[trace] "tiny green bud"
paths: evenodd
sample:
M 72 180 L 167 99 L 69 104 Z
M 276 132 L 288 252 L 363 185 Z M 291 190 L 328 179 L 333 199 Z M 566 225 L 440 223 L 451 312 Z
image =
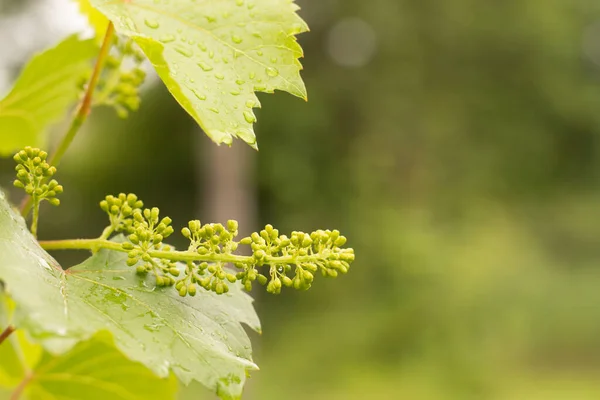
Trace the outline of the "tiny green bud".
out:
M 236 281 L 237 279 L 235 275 L 231 273 L 227 273 L 226 275 L 226 279 L 231 283 L 237 282 Z
M 228 220 L 227 223 L 227 230 L 232 233 L 236 232 L 238 229 L 238 222 L 235 220 Z
M 334 245 L 338 247 L 339 247 L 343 246 L 346 242 L 347 240 L 345 236 L 340 236 L 334 241 Z
M 130 266 L 134 266 L 138 261 L 138 259 L 136 258 L 128 258 L 126 262 L 127 265 Z
M 250 245 L 252 242 L 252 238 L 248 237 L 243 238 L 240 242 L 240 244 L 245 245 Z
M 179 294 L 181 297 L 185 297 L 187 294 L 188 290 L 187 286 L 182 286 L 179 290 Z
M 197 289 L 195 285 L 193 284 L 189 284 L 187 287 L 188 294 L 191 296 L 195 296 L 197 292 Z
M 181 232 L 184 237 L 188 239 L 190 239 L 191 235 L 191 232 L 189 228 L 185 227 L 186 228 L 183 228 Z
M 122 243 L 121 247 L 125 250 L 133 250 L 135 246 L 131 243 L 127 242 L 123 243 Z
M 47 199 L 47 200 L 51 205 L 56 206 L 60 205 L 60 200 L 57 198 L 49 198 L 51 199 Z
M 174 267 L 173 267 L 169 269 L 169 273 L 174 276 L 179 276 L 180 274 L 180 270 L 178 268 Z
M 268 280 L 267 277 L 261 274 L 258 274 L 257 278 L 257 282 L 258 280 L 259 284 L 264 285 L 266 284 Z
M 304 270 L 302 274 L 302 279 L 309 283 L 313 282 L 314 278 L 313 274 L 308 271 Z

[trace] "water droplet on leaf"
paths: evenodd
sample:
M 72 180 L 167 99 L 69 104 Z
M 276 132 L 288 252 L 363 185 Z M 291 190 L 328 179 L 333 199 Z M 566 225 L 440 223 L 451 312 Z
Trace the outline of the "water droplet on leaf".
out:
M 153 19 L 147 18 L 144 20 L 145 25 L 152 29 L 157 29 L 159 26 L 159 22 Z
M 267 67 L 266 70 L 267 75 L 271 77 L 275 77 L 279 75 L 279 74 L 278 70 L 272 67 Z
M 213 68 L 213 67 L 203 62 L 199 62 L 197 65 L 202 69 L 207 72 L 212 70 Z
M 244 118 L 248 123 L 252 123 L 256 122 L 256 118 L 252 112 L 248 111 L 244 111 L 243 114 Z

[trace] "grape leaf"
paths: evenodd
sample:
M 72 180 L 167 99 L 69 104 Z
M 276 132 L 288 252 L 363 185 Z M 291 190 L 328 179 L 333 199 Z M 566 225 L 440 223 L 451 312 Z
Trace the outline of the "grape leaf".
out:
M 306 100 L 306 90 L 300 75 L 301 65 L 298 59 L 304 55 L 295 35 L 308 30 L 306 23 L 296 14 L 298 7 L 292 0 L 223 0 L 219 1 L 167 0 L 91 0 L 92 4 L 113 22 L 118 32 L 134 39 L 146 54 L 171 93 L 180 104 L 199 124 L 210 138 L 218 144 L 222 143 L 231 144 L 233 137 L 239 137 L 256 149 L 256 140 L 252 124 L 257 121 L 252 108 L 261 106 L 255 92 L 259 91 L 271 93 L 276 89 L 283 90 Z
M 75 0 L 78 4 L 80 13 L 87 17 L 89 23 L 94 30 L 96 39 L 100 44 L 104 36 L 109 23 L 108 19 L 91 5 L 90 0 Z
M 78 82 L 90 68 L 90 60 L 96 55 L 98 48 L 93 40 L 81 40 L 74 35 L 65 39 L 55 47 L 45 51 L 33 57 L 25 67 L 8 95 L 0 101 L 0 155 L 5 156 L 11 154 L 15 151 L 28 145 L 33 146 L 41 145 L 43 140 L 42 134 L 48 125 L 58 121 L 64 116 L 67 109 L 77 98 L 79 93 Z
M 174 399 L 177 389 L 177 383 L 174 377 L 163 379 L 157 377 L 141 364 L 130 361 L 115 348 L 111 335 L 101 332 L 88 341 L 80 343 L 70 351 L 57 357 L 46 352 L 35 364 L 30 366 L 30 374 L 24 373 L 21 367 L 14 370 L 19 371 L 18 378 L 10 387 L 13 392 L 20 390 L 30 399 L 72 399 L 101 400 L 108 399 L 123 400 Z M 14 349 L 10 341 L 2 344 L 1 348 Z M 24 340 L 25 348 L 36 346 Z M 13 336 L 23 332 L 16 331 Z M 2 365 L 7 364 L 2 358 Z
M 252 299 L 237 285 L 232 285 L 229 293 L 221 296 L 202 290 L 194 297 L 181 298 L 173 288 L 156 288 L 152 278 L 143 279 L 137 276 L 132 268 L 126 266 L 126 253 L 102 250 L 79 265 L 64 272 L 54 259 L 45 252 L 27 230 L 24 221 L 8 204 L 2 194 L 0 201 L 0 280 L 4 281 L 8 295 L 15 302 L 14 323 L 53 354 L 64 353 L 78 342 L 89 338 L 98 331 L 106 330 L 113 334 L 117 348 L 132 360 L 141 362 L 161 377 L 167 377 L 170 370 L 186 384 L 194 379 L 214 390 L 224 398 L 236 398 L 240 396 L 247 371 L 258 367 L 251 360 L 250 340 L 240 323 L 244 323 L 256 330 L 260 330 L 260 324 L 252 305 Z

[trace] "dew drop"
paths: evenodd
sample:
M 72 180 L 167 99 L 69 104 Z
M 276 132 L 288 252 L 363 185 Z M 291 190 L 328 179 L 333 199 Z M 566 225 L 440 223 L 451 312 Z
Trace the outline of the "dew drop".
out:
M 222 80 L 224 79 L 224 75 L 220 73 L 215 73 L 214 77 L 215 75 L 215 79 L 216 77 L 218 80 Z
M 254 80 L 256 76 L 255 72 L 250 72 L 249 77 L 251 80 Z
M 259 38 L 263 38 L 262 37 L 261 33 L 257 31 L 258 32 L 254 32 L 252 35 L 255 37 L 261 39 Z
M 164 35 L 159 38 L 159 41 L 163 43 L 167 43 L 172 42 L 176 40 L 175 36 L 168 34 L 166 35 Z
M 243 39 L 240 36 L 234 35 L 232 37 L 232 42 L 235 42 L 233 43 L 238 44 L 242 43 Z
M 271 77 L 275 77 L 279 75 L 279 73 L 277 69 L 271 67 L 267 67 L 266 70 L 267 75 Z
M 226 57 L 222 57 L 223 62 L 226 64 L 228 64 L 230 60 L 228 60 L 230 59 Z
M 205 52 L 207 49 L 206 45 L 203 43 L 198 43 L 198 47 L 201 51 Z
M 254 100 L 247 100 L 245 104 L 247 108 L 253 108 L 255 105 L 256 104 Z
M 196 98 L 197 98 L 202 101 L 206 100 L 206 95 L 203 94 L 194 89 L 192 91 Z
M 214 57 L 214 51 L 210 50 L 212 51 L 209 51 L 209 55 L 208 53 L 210 59 L 213 59 Z
M 277 63 L 278 59 L 277 57 L 271 57 L 270 59 L 271 63 Z
M 209 109 L 209 110 L 217 114 L 219 113 L 219 110 L 216 108 L 212 107 L 210 108 Z
M 207 72 L 213 70 L 213 67 L 210 65 L 204 62 L 199 62 L 197 65 L 203 70 Z
M 263 56 L 264 53 L 262 52 L 264 51 L 258 50 L 257 51 L 257 55 L 259 56 Z
M 244 0 L 236 0 L 236 5 L 239 6 L 243 6 L 244 4 Z
M 256 118 L 252 112 L 248 111 L 244 111 L 243 114 L 244 118 L 248 123 L 252 123 L 256 122 Z
M 189 48 L 181 46 L 176 46 L 175 49 L 178 53 L 184 56 L 189 58 L 190 57 L 194 54 L 193 53 Z
M 249 3 L 248 3 L 247 7 L 250 11 L 251 10 L 255 7 L 255 4 L 252 2 L 251 2 Z
M 234 90 L 230 92 L 231 94 L 232 95 L 237 96 L 241 94 L 241 92 L 236 90 Z
M 209 15 L 205 15 L 205 19 L 206 17 L 207 22 L 211 23 L 216 22 L 216 17 L 214 16 Z
M 145 25 L 150 28 L 153 29 L 157 29 L 159 26 L 159 22 L 153 19 L 146 18 L 144 21 Z
M 246 82 L 240 79 L 237 79 L 236 82 L 236 84 L 240 85 L 240 86 L 244 84 Z
M 264 91 L 266 90 L 266 86 L 264 85 L 254 85 L 254 91 Z

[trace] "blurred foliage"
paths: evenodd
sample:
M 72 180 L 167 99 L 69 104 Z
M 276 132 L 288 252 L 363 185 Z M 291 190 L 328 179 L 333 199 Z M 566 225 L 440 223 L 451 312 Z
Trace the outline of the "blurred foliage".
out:
M 307 105 L 288 95 L 260 96 L 263 106 L 257 127 L 260 221 L 276 224 L 283 231 L 335 227 L 347 233 L 358 257 L 350 273 L 334 282 L 323 281 L 308 292 L 258 298 L 257 308 L 263 320 L 263 336 L 253 338 L 259 349 L 256 359 L 261 368 L 249 382 L 248 396 L 257 399 L 366 399 L 588 400 L 600 398 L 600 225 L 600 78 L 600 29 L 600 4 L 587 0 L 478 1 L 408 0 L 307 0 L 300 3 L 312 32 L 299 38 L 306 52 L 304 77 L 310 94 Z M 192 216 L 207 219 L 197 211 L 202 195 L 197 160 L 202 146 L 213 146 L 159 84 L 147 89 L 141 110 L 124 123 L 99 110 L 61 166 L 61 178 L 66 190 L 59 210 L 44 209 L 40 237 L 91 236 L 103 228 L 103 214 L 93 207 L 107 193 L 136 191 L 148 204 L 157 204 L 180 225 Z M 333 61 L 326 46 L 331 28 L 344 17 L 360 17 L 375 31 L 377 49 L 370 63 L 360 68 L 344 68 Z M 193 388 L 183 392 L 182 399 L 198 398 Z M 10 172 L 0 177 L 8 187 Z

